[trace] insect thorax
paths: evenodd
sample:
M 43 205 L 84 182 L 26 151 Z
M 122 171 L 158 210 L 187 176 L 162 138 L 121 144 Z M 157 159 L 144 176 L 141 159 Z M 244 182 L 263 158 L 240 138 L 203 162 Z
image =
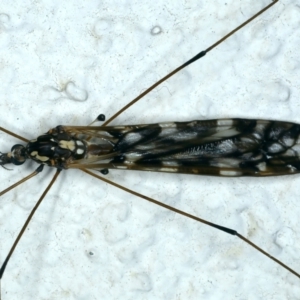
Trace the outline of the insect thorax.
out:
M 26 151 L 27 157 L 41 164 L 45 164 L 49 166 L 54 167 L 61 169 L 66 169 L 66 165 L 71 161 L 80 159 L 85 157 L 86 149 L 86 145 L 84 141 L 75 137 L 64 130 L 63 126 L 58 126 L 52 129 L 51 129 L 45 134 L 40 136 L 36 139 L 29 141 L 26 147 Z

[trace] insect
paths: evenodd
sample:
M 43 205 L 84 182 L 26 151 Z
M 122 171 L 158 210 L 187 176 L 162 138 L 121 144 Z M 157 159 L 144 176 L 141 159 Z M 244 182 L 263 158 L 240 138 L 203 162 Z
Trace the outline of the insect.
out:
M 122 233 L 122 229 L 118 228 L 117 233 L 112 221 L 114 213 L 117 214 L 116 219 L 118 219 L 121 224 L 119 224 L 121 228 L 125 226 L 122 226 L 124 222 L 127 223 L 126 226 L 128 225 L 131 218 L 127 221 L 126 215 L 134 213 L 132 211 L 136 209 L 132 201 L 132 207 L 122 204 L 121 209 L 118 205 L 120 202 L 117 202 L 117 204 L 114 206 L 110 204 L 110 196 L 112 192 L 110 191 L 101 190 L 101 195 L 99 195 L 99 183 L 90 183 L 89 187 L 84 190 L 88 194 L 92 189 L 90 186 L 94 184 L 98 185 L 98 189 L 94 189 L 94 196 L 95 199 L 95 194 L 100 196 L 98 201 L 104 203 L 99 207 L 99 210 L 96 210 L 100 217 L 95 217 L 94 221 L 96 223 L 95 226 L 91 225 L 85 227 L 81 224 L 88 221 L 80 220 L 81 225 L 78 227 L 82 229 L 79 240 L 82 239 L 80 243 L 85 244 L 85 256 L 84 255 L 81 256 L 82 259 L 74 262 L 74 259 L 72 263 L 72 260 L 63 265 L 78 265 L 83 259 L 87 263 L 90 263 L 90 268 L 94 270 L 90 271 L 90 274 L 88 273 L 89 282 L 88 285 L 93 286 L 100 281 L 105 281 L 104 285 L 111 286 L 111 282 L 118 281 L 121 275 L 116 275 L 114 273 L 115 268 L 111 268 L 115 261 L 113 261 L 116 255 L 118 263 L 126 266 L 121 273 L 125 279 L 121 285 L 124 285 L 123 290 L 126 288 L 126 283 L 128 281 L 132 283 L 131 288 L 129 288 L 128 295 L 137 293 L 138 290 L 143 290 L 144 293 L 148 291 L 150 293 L 156 290 L 157 293 L 161 291 L 159 287 L 166 285 L 164 280 L 170 282 L 168 277 L 171 277 L 171 282 L 173 282 L 173 286 L 175 284 L 174 277 L 174 274 L 178 275 L 178 279 L 180 281 L 180 274 L 182 273 L 182 267 L 179 269 L 178 266 L 186 265 L 190 261 L 190 266 L 194 266 L 194 275 L 189 275 L 189 278 L 193 278 L 193 276 L 197 276 L 198 279 L 199 272 L 202 272 L 203 268 L 205 269 L 206 256 L 202 254 L 205 248 L 204 240 L 210 239 L 202 235 L 206 229 L 199 229 L 199 224 L 196 229 L 190 230 L 190 228 L 185 227 L 186 220 L 179 221 L 175 224 L 179 224 L 174 226 L 174 222 L 176 222 L 177 217 L 174 216 L 174 215 L 162 212 L 160 210 L 156 210 L 153 215 L 153 212 L 148 212 L 149 206 L 145 204 L 141 204 L 142 210 L 144 207 L 145 215 L 140 216 L 140 219 L 137 219 L 137 224 L 133 221 L 131 231 L 134 228 L 140 233 L 141 228 L 139 225 L 142 219 L 146 218 L 148 222 L 144 226 L 145 232 L 143 232 L 142 236 L 132 236 L 134 238 L 134 243 L 131 244 L 131 247 L 126 247 L 132 250 L 126 253 L 126 250 L 124 254 L 124 243 L 122 244 L 122 239 L 125 240 L 124 236 L 130 233 L 126 231 Z M 216 211 L 213 209 L 216 204 L 214 203 L 215 197 L 219 195 L 216 193 L 216 186 L 218 189 L 219 186 L 228 180 L 189 178 L 185 180 L 190 181 L 184 185 L 189 186 L 191 183 L 195 184 L 194 188 L 191 188 L 186 191 L 184 199 L 184 204 L 180 203 L 180 205 L 190 205 L 193 212 L 195 210 L 197 211 L 197 216 L 198 214 L 202 216 L 202 205 L 205 205 L 206 201 L 210 201 L 209 209 L 210 209 L 209 219 L 213 218 L 214 222 L 216 217 L 212 215 L 214 211 L 216 213 Z M 158 176 L 157 179 L 153 179 L 156 185 L 155 193 L 153 195 L 155 198 L 160 198 L 160 189 L 165 190 L 167 185 L 169 191 L 167 191 L 166 201 L 172 201 L 167 199 L 172 199 L 175 205 L 178 200 L 178 187 L 174 184 L 174 176 L 161 174 L 153 176 L 153 174 L 134 174 L 134 180 L 136 183 L 138 177 L 138 185 L 146 191 L 148 188 L 147 184 L 154 177 Z M 150 252 L 145 251 L 144 254 L 135 250 L 135 244 L 141 245 L 143 247 L 143 244 L 140 242 L 143 237 L 146 244 L 151 243 L 151 240 L 155 247 L 155 239 L 158 238 L 157 235 L 160 235 L 154 231 L 154 232 L 149 233 L 149 231 L 146 229 L 155 225 L 157 231 L 165 231 L 169 225 L 172 228 L 171 231 L 173 231 L 175 227 L 177 229 L 177 233 L 175 233 L 175 237 L 171 238 L 169 241 L 181 239 L 180 244 L 186 241 L 186 248 L 181 248 L 182 255 L 180 257 L 174 256 L 174 252 L 180 251 L 177 247 L 179 247 L 178 243 L 175 244 L 170 243 L 170 248 L 166 247 L 166 240 L 161 240 L 158 246 L 157 252 L 154 253 L 152 257 Z M 226 243 L 230 243 L 231 246 L 225 250 L 225 255 L 220 255 L 218 258 L 214 258 L 218 261 L 220 260 L 220 256 L 222 257 L 225 261 L 223 266 L 221 266 L 221 272 L 219 276 L 224 279 L 224 269 L 239 269 L 238 272 L 242 271 L 239 269 L 241 262 L 243 267 L 242 268 L 246 268 L 245 265 L 250 265 L 252 271 L 253 270 L 253 262 L 251 261 L 251 258 L 254 259 L 251 251 L 248 252 L 246 249 L 247 255 L 250 256 L 250 260 L 247 261 L 246 258 L 242 259 L 242 262 L 237 259 L 236 252 L 242 251 L 235 245 L 236 241 L 229 240 L 227 236 L 222 237 L 219 238 L 224 240 L 218 242 L 218 247 L 225 247 L 223 245 L 226 245 Z M 73 176 L 70 182 L 69 179 L 67 179 L 69 174 L 63 178 L 63 186 L 59 186 L 57 190 L 56 189 L 52 190 L 53 195 L 60 195 L 64 187 L 73 184 L 73 188 L 68 192 L 63 192 L 65 194 L 63 196 L 64 199 L 60 199 L 57 202 L 66 201 L 64 205 L 69 208 L 66 210 L 69 213 L 71 207 L 76 207 L 76 204 L 74 204 L 74 191 L 76 196 L 76 191 L 80 188 L 76 182 L 78 182 L 78 180 L 73 179 Z M 223 207 L 226 207 L 230 202 L 230 209 L 228 208 L 227 213 L 234 211 L 236 209 L 233 207 L 235 204 L 231 202 L 237 201 L 238 198 L 240 200 L 243 199 L 242 191 L 248 188 L 251 191 L 251 187 L 255 186 L 257 190 L 257 186 L 260 186 L 262 183 L 257 184 L 257 178 L 254 183 L 254 179 L 237 179 L 237 180 L 233 180 L 235 185 L 243 185 L 243 188 L 238 193 L 238 196 L 235 197 L 235 200 L 232 199 L 232 194 L 234 189 L 230 189 L 231 193 L 228 191 L 227 199 L 221 199 L 221 201 L 225 201 Z M 218 277 L 215 277 L 212 283 L 207 284 L 208 275 L 211 276 L 212 271 L 214 268 L 211 265 L 207 266 L 208 268 L 207 276 L 203 276 L 197 284 L 194 282 L 198 280 L 194 278 L 194 280 L 190 280 L 188 286 L 195 285 L 195 290 L 198 295 L 202 293 L 205 289 L 210 289 L 210 287 L 215 285 L 217 281 L 219 286 Z M 165 271 L 161 274 L 162 278 L 156 285 L 152 282 L 147 272 L 154 274 L 149 272 L 152 268 L 158 270 L 159 275 L 159 270 L 166 268 Z M 280 184 L 283 180 L 286 184 L 287 182 L 296 182 L 297 179 L 288 178 L 288 179 L 282 178 L 277 180 L 275 178 L 263 180 L 263 185 L 272 186 Z M 250 212 L 243 206 L 245 217 L 248 222 L 250 228 L 249 231 L 255 230 L 260 224 L 254 224 L 253 229 L 249 221 L 258 222 L 259 221 L 252 220 L 252 210 Z M 171 299 L 174 294 L 180 292 L 181 289 L 186 292 L 190 289 L 186 288 L 183 282 L 182 286 L 176 284 L 176 289 L 174 288 L 170 291 L 166 288 L 163 293 L 171 293 L 167 295 L 171 295 Z M 57 243 L 57 239 L 54 236 L 50 238 L 41 233 L 37 234 L 38 238 L 40 240 L 40 245 L 49 243 L 49 241 L 53 240 L 53 243 Z M 153 264 L 153 261 L 156 262 L 159 256 L 168 257 L 168 256 L 174 257 L 171 264 L 172 268 L 171 271 L 168 271 L 170 264 L 168 266 L 164 266 L 164 259 L 160 260 L 158 264 Z M 65 287 L 59 290 L 60 294 L 63 290 L 71 293 L 79 293 L 80 291 L 74 289 L 74 281 L 72 280 L 72 284 L 70 284 L 70 288 L 66 288 L 65 284 L 62 285 Z M 91 229 L 94 229 L 95 227 L 100 227 L 105 232 L 104 237 L 99 236 L 95 239 L 95 234 Z M 47 265 L 53 265 L 51 261 L 51 255 L 47 253 L 46 257 L 49 259 L 43 263 L 46 264 L 46 272 L 49 273 L 50 266 Z M 106 266 L 103 266 L 103 263 L 99 262 L 102 257 L 102 262 L 104 261 L 106 262 L 109 258 L 111 270 L 105 273 Z M 112 172 L 113 174 L 110 175 L 114 177 L 121 177 L 120 179 L 127 181 L 128 179 L 124 179 L 124 173 Z M 157 92 L 162 94 L 156 95 L 159 100 L 160 97 L 165 96 L 163 93 L 165 88 L 166 91 L 169 87 L 166 85 Z M 28 244 L 22 240 L 25 253 L 28 249 L 32 249 L 32 244 Z M 177 106 L 181 110 L 186 110 L 187 106 L 182 103 L 182 97 Z M 51 280 L 49 278 L 48 281 L 57 280 L 59 274 L 62 272 L 61 266 L 57 273 L 53 272 L 53 274 L 56 274 Z M 268 274 L 271 278 L 275 276 L 280 276 L 282 271 L 279 270 L 277 268 L 275 272 L 276 275 L 273 274 Z M 101 270 L 107 275 L 104 276 L 105 280 L 103 278 L 103 275 L 99 277 L 99 263 L 104 270 Z M 226 258 L 230 253 L 234 253 L 232 261 L 226 263 Z M 192 237 L 191 239 L 185 240 L 183 232 L 188 231 L 190 236 Z M 41 220 L 47 216 L 47 212 L 50 210 L 49 207 L 45 207 L 45 214 L 40 216 Z M 204 68 L 204 62 L 201 62 L 200 67 L 195 70 L 199 70 L 203 72 L 203 76 L 206 75 L 202 70 Z M 121 243 L 120 247 L 117 251 L 113 251 L 113 245 Z M 117 297 L 118 290 L 113 288 L 111 296 Z M 41 183 L 41 186 L 38 186 L 38 189 L 30 193 L 34 195 L 43 188 Z M 12 176 L 10 178 L 11 181 L 15 181 L 15 174 L 7 175 L 8 172 L 6 172 L 5 176 Z M 192 249 L 198 253 L 193 259 L 190 255 Z M 252 193 L 252 201 L 255 196 L 261 195 L 260 191 Z M 209 193 L 204 186 L 208 185 L 209 182 L 209 190 L 214 190 L 215 192 L 211 192 L 211 194 L 206 194 Z M 45 125 L 45 130 L 37 130 L 41 132 L 45 131 L 51 126 L 48 123 Z M 74 239 L 71 239 L 72 244 L 69 251 L 72 252 L 74 247 Z M 42 249 L 42 252 L 47 250 L 43 246 L 37 247 L 36 250 Z M 20 264 L 16 262 L 18 274 L 20 272 Z M 258 283 L 259 289 L 264 285 L 264 281 Z M 122 198 L 124 195 L 121 192 L 114 192 Z M 198 255 L 201 253 L 203 256 L 202 261 L 199 261 Z M 32 184 L 28 184 L 22 188 L 27 189 L 30 188 Z M 28 277 L 26 279 L 32 280 L 33 277 L 32 274 L 28 274 Z M 60 256 L 60 263 L 57 262 L 55 264 L 60 264 L 62 262 L 64 256 Z M 190 203 L 192 203 L 193 200 L 196 200 L 193 207 L 193 204 L 186 204 L 186 202 L 191 201 Z M 165 249 L 166 255 L 160 253 L 162 248 Z M 28 268 L 22 270 L 31 270 L 32 266 L 29 263 Z M 198 117 L 188 116 L 188 119 L 197 119 Z M 64 123 L 74 123 L 74 120 L 65 121 Z M 198 192 L 196 195 L 191 194 L 191 192 L 195 192 L 195 187 Z M 214 259 L 209 259 L 209 264 L 213 264 Z M 30 231 L 33 230 L 35 223 L 32 223 Z M 67 272 L 63 277 L 68 277 L 68 275 L 71 271 Z M 294 285 L 297 281 L 293 281 L 294 279 L 289 279 Z M 39 284 L 47 289 L 47 284 Z M 164 119 L 167 121 L 170 116 L 166 115 Z M 22 262 L 24 260 L 24 256 L 21 255 L 20 259 Z M 96 287 L 96 291 L 94 293 L 99 292 L 99 286 Z M 229 42 L 228 50 L 233 47 Z M 53 224 L 61 222 L 59 218 Z M 31 255 L 35 257 L 35 251 L 29 251 L 33 253 Z M 143 255 L 149 258 L 143 261 Z M 66 238 L 64 234 L 64 237 L 59 238 L 64 241 Z M 263 220 L 265 221 L 266 214 L 263 214 Z M 85 200 L 81 205 L 87 205 Z M 169 219 L 175 219 L 175 221 L 169 222 Z M 216 233 L 213 233 L 213 239 L 215 239 Z M 162 218 L 161 215 L 163 215 L 164 220 L 168 221 L 161 221 Z M 230 111 L 229 113 L 227 112 L 228 116 L 230 112 L 230 117 L 233 113 Z M 51 120 L 51 124 L 55 124 L 55 121 Z M 160 186 L 159 183 L 164 182 L 165 184 Z M 40 259 L 43 260 L 44 255 L 41 255 Z M 49 290 L 53 290 L 49 283 Z M 79 274 L 81 269 L 76 269 Z M 297 205 L 289 199 L 290 202 L 292 202 L 293 205 Z M 105 243 L 111 246 L 103 246 Z M 173 85 L 176 85 L 176 79 L 175 82 L 173 81 Z M 37 277 L 46 278 L 42 275 Z M 84 179 L 79 180 L 81 184 Z M 193 261 L 197 262 L 195 267 Z M 21 272 L 19 278 L 23 277 Z M 27 285 L 24 283 L 22 284 L 22 290 L 24 285 Z M 271 205 L 268 206 L 268 209 L 271 209 Z M 161 225 L 156 223 L 164 222 Z M 136 256 L 134 253 L 141 253 Z M 201 197 L 201 200 L 199 200 L 199 193 Z M 284 277 L 283 281 L 285 281 L 287 277 Z M 98 278 L 97 279 L 93 279 L 93 276 Z M 199 88 L 202 89 L 202 83 Z M 174 120 L 174 114 L 171 119 Z M 125 199 L 128 199 L 128 196 L 125 196 Z M 91 237 L 89 233 L 93 232 Z M 178 263 L 176 263 L 177 260 L 181 260 Z M 259 234 L 254 232 L 253 235 Z M 214 265 L 215 269 L 218 264 Z M 20 254 L 22 250 L 18 250 Z M 103 292 L 105 296 L 107 292 Z M 60 121 L 57 120 L 57 125 Z M 90 118 L 87 118 L 87 123 Z M 239 207 L 240 211 L 243 208 Z M 59 286 L 58 281 L 56 286 Z M 31 285 L 31 290 L 34 285 Z M 178 80 L 182 80 L 182 78 L 177 79 Z M 223 222 L 216 222 L 222 224 Z M 193 238 L 195 236 L 195 243 Z M 88 239 L 91 238 L 92 242 Z M 210 60 L 207 63 L 210 64 Z M 199 84 L 199 78 L 197 79 Z M 204 86 L 205 82 L 202 82 Z M 200 105 L 202 107 L 202 101 Z M 199 189 L 199 185 L 202 187 Z M 268 223 L 266 225 L 268 229 Z M 53 248 L 57 248 L 54 245 Z M 263 272 L 264 276 L 266 272 Z M 267 287 L 265 291 L 268 291 Z M 93 197 L 88 197 L 92 199 Z M 52 206 L 52 211 L 54 206 Z M 97 240 L 97 245 L 95 240 Z M 218 251 L 214 250 L 212 252 Z M 256 278 L 257 276 L 252 276 Z M 93 280 L 95 280 L 94 285 Z M 157 119 L 157 116 L 154 117 Z M 233 226 L 230 227 L 236 228 Z M 54 231 L 55 234 L 57 231 Z M 42 236 L 42 239 L 39 237 Z M 271 270 L 273 267 L 270 267 Z M 13 279 L 10 281 L 13 282 Z

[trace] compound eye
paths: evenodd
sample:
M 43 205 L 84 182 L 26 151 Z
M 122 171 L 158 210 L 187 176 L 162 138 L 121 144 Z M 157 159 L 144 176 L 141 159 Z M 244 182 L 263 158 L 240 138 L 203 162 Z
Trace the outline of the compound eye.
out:
M 25 154 L 25 147 L 23 145 L 17 144 L 11 148 L 11 163 L 15 164 L 16 165 L 20 165 L 24 163 L 26 159 Z

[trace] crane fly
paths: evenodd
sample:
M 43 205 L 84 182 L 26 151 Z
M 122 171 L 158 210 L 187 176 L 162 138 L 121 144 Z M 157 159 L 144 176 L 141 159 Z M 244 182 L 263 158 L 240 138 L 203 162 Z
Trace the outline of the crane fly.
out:
M 149 287 L 151 285 L 147 279 L 146 273 L 144 272 L 145 273 L 138 271 L 140 272 L 136 272 L 137 275 L 135 276 L 132 273 L 132 277 L 137 277 L 136 283 L 137 282 L 142 282 L 137 285 L 139 286 L 141 285 L 151 290 Z M 88 230 L 82 230 L 82 235 L 85 236 L 86 239 L 88 239 L 87 235 L 88 237 L 89 235 Z M 125 257 L 121 255 L 117 258 L 120 262 L 125 260 L 129 258 L 127 257 L 123 258 Z M 87 251 L 87 256 L 93 257 L 94 253 L 92 250 L 91 251 Z M 143 179 L 147 179 L 147 175 L 143 175 L 145 174 L 141 175 Z M 27 273 L 26 275 L 26 279 L 29 276 L 31 276 L 31 274 Z M 101 249 L 98 249 L 98 254 L 99 256 L 99 252 L 103 250 L 101 246 Z M 119 239 L 117 238 L 119 237 L 113 237 L 117 240 L 114 240 L 114 242 Z M 124 216 L 123 217 L 118 216 L 120 219 L 124 218 Z M 126 214 L 126 212 L 123 212 L 123 215 L 127 215 Z M 24 238 L 22 238 L 21 243 L 22 243 Z M 59 188 L 63 188 L 65 186 L 63 186 Z M 21 274 L 18 276 L 22 276 L 22 272 Z M 196 180 L 194 179 L 188 179 L 191 180 Z M 205 197 L 202 199 L 205 200 Z M 108 278 L 105 279 L 108 281 Z M 76 191 L 75 189 L 75 193 L 76 195 Z M 173 216 L 170 218 L 174 218 Z M 75 289 L 76 291 L 76 287 L 74 287 Z M 73 129 L 71 130 L 74 130 L 74 126 Z M 8 267 L 10 264 L 9 262 Z M 25 282 L 22 283 L 25 284 Z M 77 290 L 76 294 L 78 292 Z M 122 176 L 124 175 L 119 175 Z M 109 208 L 108 211 L 110 210 Z M 24 237 L 26 236 L 25 234 Z M 5 275 L 6 277 L 6 272 Z M 79 134 L 78 132 L 77 134 Z M 163 176 L 162 178 L 164 178 Z M 70 249 L 72 249 L 71 247 Z M 16 251 L 18 251 L 17 249 Z M 97 256 L 96 254 L 95 256 Z M 89 259 L 91 259 L 90 257 Z M 132 270 L 131 268 L 130 270 Z M 139 289 L 138 287 L 137 289 Z M 169 185 L 168 186 L 169 188 Z M 55 191 L 54 192 L 55 194 Z M 87 192 L 88 194 L 88 191 Z M 103 193 L 102 194 L 103 196 Z M 201 213 L 201 210 L 200 211 Z M 105 216 L 105 213 L 104 214 Z M 97 254 L 97 251 L 96 252 Z M 99 265 L 98 266 L 99 268 Z M 252 266 L 253 268 L 253 265 Z M 41 283 L 42 285 L 42 282 Z

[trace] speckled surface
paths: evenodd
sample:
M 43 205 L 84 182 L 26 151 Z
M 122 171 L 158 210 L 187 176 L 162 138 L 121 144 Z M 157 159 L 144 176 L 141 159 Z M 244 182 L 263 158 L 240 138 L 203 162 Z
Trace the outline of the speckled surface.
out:
M 109 186 L 74 169 L 63 173 L 42 204 L 29 226 L 9 264 L 2 280 L 2 299 L 232 299 L 300 299 L 300 282 L 297 278 L 235 238 L 174 214 Z M 165 1 L 161 4 L 151 1 L 70 1 L 51 1 L 24 1 L 20 4 L 0 3 L 0 125 L 28 138 L 33 138 L 59 124 L 86 125 L 100 113 L 111 115 L 154 82 L 201 50 L 207 47 L 269 3 L 265 0 L 254 1 Z M 201 60 L 161 86 L 117 119 L 112 124 L 147 123 L 165 121 L 236 117 L 274 119 L 300 122 L 300 80 L 299 32 L 300 8 L 298 1 L 282 0 L 267 12 Z M 111 171 L 107 178 L 205 219 L 235 229 L 293 268 L 300 271 L 299 215 L 300 209 L 299 176 L 268 178 L 227 178 L 134 172 Z M 47 169 L 42 174 L 0 198 L 0 260 L 3 261 L 27 215 L 55 172 Z M 0 170 L 0 191 L 37 168 L 33 162 L 21 167 L 12 167 L 13 171 Z M 17 140 L 0 132 L 0 150 L 6 153 Z

